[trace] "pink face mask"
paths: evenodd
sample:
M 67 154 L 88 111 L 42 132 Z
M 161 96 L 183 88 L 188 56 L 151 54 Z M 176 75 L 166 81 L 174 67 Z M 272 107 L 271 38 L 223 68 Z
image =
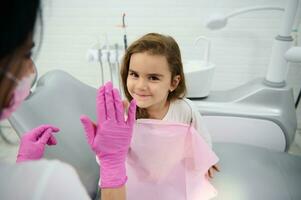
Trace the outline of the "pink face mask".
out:
M 30 94 L 31 84 L 32 84 L 35 77 L 34 74 L 32 74 L 23 78 L 20 81 L 18 80 L 10 74 L 7 74 L 7 77 L 17 82 L 17 86 L 14 91 L 12 95 L 13 95 L 9 106 L 3 109 L 0 114 L 0 120 L 2 120 L 8 118 L 20 105 L 28 96 Z

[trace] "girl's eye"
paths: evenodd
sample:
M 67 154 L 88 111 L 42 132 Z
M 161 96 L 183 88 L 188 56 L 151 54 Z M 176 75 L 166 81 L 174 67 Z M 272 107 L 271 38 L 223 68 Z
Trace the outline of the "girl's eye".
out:
M 159 80 L 159 78 L 155 76 L 150 76 L 149 79 L 153 81 Z
M 129 75 L 133 77 L 138 77 L 138 75 L 137 74 L 133 72 L 129 72 Z

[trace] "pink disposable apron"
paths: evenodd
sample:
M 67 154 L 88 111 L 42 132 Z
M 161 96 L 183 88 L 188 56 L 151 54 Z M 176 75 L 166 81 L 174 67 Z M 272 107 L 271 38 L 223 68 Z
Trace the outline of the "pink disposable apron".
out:
M 192 126 L 185 124 L 168 122 L 160 120 L 142 119 L 138 119 L 134 129 L 132 141 L 129 153 L 127 159 L 127 170 L 128 180 L 126 186 L 127 200 L 203 200 L 212 198 L 216 196 L 217 192 L 206 178 L 205 175 L 210 167 L 218 162 L 217 156 L 205 142 L 196 130 Z

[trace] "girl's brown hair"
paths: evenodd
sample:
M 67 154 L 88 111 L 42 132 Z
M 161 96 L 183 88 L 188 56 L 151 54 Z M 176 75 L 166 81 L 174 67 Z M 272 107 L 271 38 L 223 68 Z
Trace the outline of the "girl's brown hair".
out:
M 181 55 L 179 47 L 176 41 L 172 37 L 163 35 L 156 33 L 148 33 L 137 40 L 130 45 L 126 51 L 121 66 L 121 78 L 125 95 L 128 101 L 132 101 L 132 97 L 127 89 L 127 80 L 129 69 L 130 60 L 132 55 L 136 53 L 141 53 L 146 52 L 152 55 L 158 55 L 165 56 L 167 60 L 171 74 L 171 82 L 176 75 L 180 75 L 180 81 L 177 88 L 174 91 L 170 92 L 167 99 L 168 101 L 177 99 L 178 98 L 183 98 L 186 94 L 186 87 L 182 61 L 181 59 Z M 137 118 L 148 118 L 148 115 L 145 109 L 137 108 Z

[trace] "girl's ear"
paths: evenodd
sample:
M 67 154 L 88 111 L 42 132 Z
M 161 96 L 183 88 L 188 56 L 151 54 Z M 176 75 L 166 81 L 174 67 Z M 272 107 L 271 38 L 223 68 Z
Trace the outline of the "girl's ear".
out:
M 181 79 L 180 75 L 176 75 L 173 79 L 171 83 L 170 90 L 170 92 L 174 91 L 178 86 L 179 83 Z

